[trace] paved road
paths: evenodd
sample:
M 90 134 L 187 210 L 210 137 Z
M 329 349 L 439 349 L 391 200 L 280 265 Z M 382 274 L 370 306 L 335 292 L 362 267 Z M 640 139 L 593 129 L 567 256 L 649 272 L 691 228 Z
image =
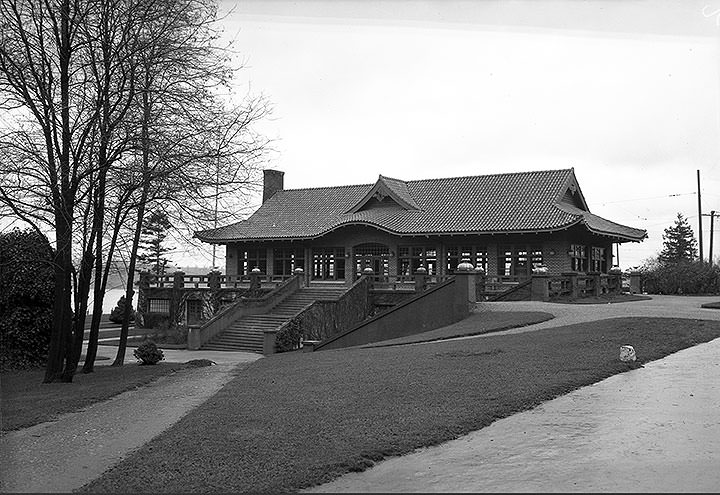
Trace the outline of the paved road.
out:
M 609 304 L 562 304 L 531 301 L 478 303 L 476 311 L 543 311 L 553 314 L 556 318 L 537 324 L 505 331 L 500 333 L 519 333 L 572 324 L 618 317 L 655 317 L 700 319 L 720 321 L 720 310 L 701 308 L 702 304 L 720 301 L 720 296 L 700 296 L 696 297 L 666 296 L 654 296 L 649 300 Z
M 348 474 L 330 483 L 313 488 L 305 492 L 703 492 L 718 492 L 720 484 L 720 338 L 647 364 L 643 368 L 620 374 L 545 403 L 534 409 L 502 419 L 485 428 L 453 441 L 381 462 L 365 472 Z M 515 302 L 480 304 L 478 311 L 532 310 L 553 312 L 557 318 L 543 323 L 498 333 L 517 333 L 592 320 L 623 316 L 656 316 L 720 320 L 720 311 L 700 308 L 700 304 L 718 299 L 659 296 L 650 301 L 605 305 L 565 305 L 531 302 Z

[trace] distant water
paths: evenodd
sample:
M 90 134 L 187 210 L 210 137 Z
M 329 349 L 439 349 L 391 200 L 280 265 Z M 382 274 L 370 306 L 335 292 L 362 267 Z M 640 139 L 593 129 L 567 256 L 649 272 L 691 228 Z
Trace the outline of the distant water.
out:
M 125 295 L 125 289 L 121 288 L 116 289 L 111 289 L 106 291 L 103 301 L 103 313 L 110 313 L 117 303 L 121 296 Z M 92 299 L 92 294 L 88 304 L 90 313 L 92 313 L 93 302 Z M 135 308 L 137 300 L 137 289 L 133 299 L 133 308 Z

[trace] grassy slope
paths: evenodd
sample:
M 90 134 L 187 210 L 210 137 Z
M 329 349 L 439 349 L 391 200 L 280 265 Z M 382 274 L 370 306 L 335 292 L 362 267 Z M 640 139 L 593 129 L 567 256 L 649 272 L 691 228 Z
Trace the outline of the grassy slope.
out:
M 613 303 L 611 304 L 653 299 L 647 295 L 633 294 L 604 294 L 604 295 L 584 297 L 575 298 L 575 299 L 568 297 L 553 299 L 551 302 L 562 304 L 604 304 Z
M 363 347 L 380 347 L 413 343 L 426 342 L 451 338 L 483 334 L 493 332 L 535 324 L 554 318 L 552 314 L 544 312 L 505 312 L 493 311 L 472 313 L 469 317 L 454 324 L 448 326 L 414 335 L 368 344 Z
M 97 366 L 92 374 L 84 374 L 79 370 L 75 375 L 72 383 L 57 383 L 43 384 L 45 369 L 6 372 L 0 375 L 1 385 L 1 405 L 2 430 L 11 430 L 28 427 L 42 422 L 51 420 L 60 414 L 77 410 L 99 401 L 107 399 L 122 392 L 144 385 L 160 377 L 187 367 L 181 364 L 160 363 L 153 366 L 142 366 L 135 364 L 127 364 L 121 367 L 114 367 L 103 365 Z
M 347 472 L 362 470 L 383 457 L 408 453 L 413 449 L 446 441 L 491 424 L 495 420 L 532 407 L 544 401 L 627 370 L 629 366 L 618 359 L 620 345 L 634 344 L 640 363 L 658 359 L 676 351 L 720 336 L 720 323 L 696 320 L 639 318 L 622 318 L 533 332 L 412 346 L 350 349 L 278 355 L 255 362 L 208 401 L 84 489 L 95 492 L 192 492 L 291 491 L 327 481 Z

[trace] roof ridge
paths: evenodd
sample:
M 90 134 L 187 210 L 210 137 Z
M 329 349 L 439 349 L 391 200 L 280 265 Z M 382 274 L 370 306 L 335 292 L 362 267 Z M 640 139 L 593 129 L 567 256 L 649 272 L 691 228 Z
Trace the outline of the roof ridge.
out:
M 463 176 L 441 177 L 424 179 L 404 180 L 386 176 L 379 174 L 379 176 L 385 179 L 395 180 L 406 183 L 413 183 L 430 181 L 447 180 L 482 177 L 508 176 L 535 173 L 566 172 L 572 171 L 574 169 L 572 168 L 553 169 L 547 170 L 534 170 L 519 172 L 507 172 L 491 174 L 461 175 Z M 377 181 L 373 183 L 355 184 L 350 184 L 334 186 L 306 187 L 307 188 L 292 188 L 284 189 L 278 192 L 287 191 L 304 191 L 311 190 L 334 189 L 358 187 L 373 187 Z
M 284 189 L 277 192 L 290 191 L 306 191 L 310 190 L 333 189 L 349 188 L 358 187 L 370 187 L 374 185 L 374 183 L 370 184 L 352 184 L 348 185 L 328 186 L 311 187 L 301 188 L 292 188 Z
M 519 172 L 506 172 L 490 174 L 470 175 L 457 176 L 426 179 L 417 179 L 405 181 L 407 183 L 423 182 L 428 181 L 446 180 L 470 178 L 483 177 L 491 177 L 502 176 L 519 175 L 535 173 L 564 172 L 569 172 L 573 170 L 573 168 L 561 168 L 563 169 L 539 170 L 534 170 Z

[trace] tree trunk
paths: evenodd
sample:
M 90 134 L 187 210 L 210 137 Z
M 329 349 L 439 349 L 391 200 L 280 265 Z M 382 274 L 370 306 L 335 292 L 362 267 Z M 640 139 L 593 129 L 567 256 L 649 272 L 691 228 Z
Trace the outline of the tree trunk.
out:
M 82 372 L 85 373 L 90 373 L 94 371 L 94 364 L 97 354 L 97 348 L 99 340 L 99 330 L 102 314 L 102 307 L 104 298 L 105 284 L 103 284 L 103 275 L 102 270 L 103 266 L 102 259 L 102 235 L 98 235 L 96 242 L 93 307 L 87 350 Z M 107 264 L 110 265 L 112 258 L 112 254 L 109 254 Z
M 81 357 L 90 285 L 94 259 L 93 252 L 95 240 L 95 232 L 93 232 L 90 237 L 87 248 L 85 250 L 82 257 L 79 277 L 78 288 L 75 297 L 75 314 L 73 320 L 73 329 L 72 344 L 67 353 L 65 366 L 62 381 L 71 382 L 78 366 Z
M 70 275 L 72 270 L 72 224 L 74 205 L 74 196 L 71 190 L 70 181 L 71 137 L 69 108 L 70 102 L 70 59 L 72 54 L 70 35 L 70 0 L 63 0 L 61 5 L 60 40 L 58 49 L 60 70 L 61 124 L 61 143 L 59 153 L 59 179 L 60 193 L 55 208 L 55 220 L 57 249 L 56 260 L 56 298 L 54 308 L 54 324 L 51 338 L 48 361 L 44 383 L 63 379 L 63 361 L 72 346 L 71 283 Z
M 117 354 L 112 366 L 120 366 L 124 364 L 129 326 L 129 321 L 134 292 L 133 286 L 138 247 L 144 218 L 144 213 L 149 191 L 149 177 L 150 144 L 149 135 L 150 113 L 150 104 L 148 92 L 149 84 L 149 67 L 145 66 L 145 81 L 142 99 L 143 111 L 141 133 L 142 159 L 142 172 L 143 176 L 141 196 L 138 207 L 137 222 L 135 228 L 131 250 L 128 270 L 124 312 Z
M 71 237 L 70 228 L 60 214 L 57 214 L 56 231 L 57 240 L 54 260 L 55 282 L 55 293 L 53 309 L 53 323 L 48 355 L 48 360 L 44 379 L 44 383 L 54 382 L 61 378 L 63 370 L 63 363 L 66 352 L 67 336 L 70 331 L 71 316 L 70 312 L 70 272 L 68 268 L 69 250 L 71 246 Z

